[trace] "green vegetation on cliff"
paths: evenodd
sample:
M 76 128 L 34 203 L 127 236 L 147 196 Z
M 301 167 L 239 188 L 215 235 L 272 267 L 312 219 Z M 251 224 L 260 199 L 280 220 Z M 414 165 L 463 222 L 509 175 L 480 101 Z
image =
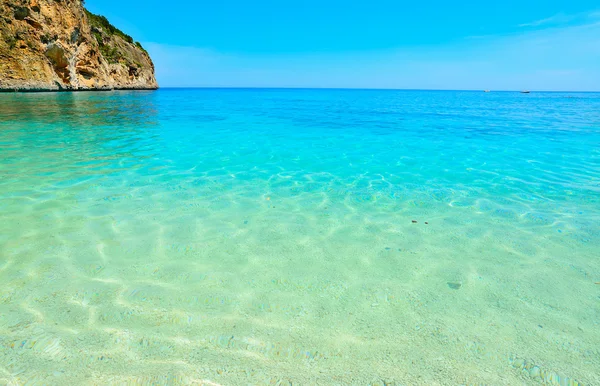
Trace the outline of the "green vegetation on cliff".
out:
M 106 44 L 101 31 L 109 36 L 118 36 L 127 42 L 135 45 L 146 53 L 148 53 L 139 42 L 134 42 L 133 38 L 110 23 L 107 18 L 101 15 L 97 15 L 90 12 L 86 9 L 85 11 L 92 29 L 92 33 L 96 39 L 103 55 L 109 62 L 114 63 L 118 62 L 121 57 L 117 48 Z
M 91 26 L 100 28 L 108 34 L 111 35 L 115 35 L 119 36 L 129 43 L 134 43 L 133 38 L 129 35 L 126 34 L 114 26 L 108 21 L 106 17 L 99 15 L 94 14 L 90 12 L 86 9 L 85 11 Z

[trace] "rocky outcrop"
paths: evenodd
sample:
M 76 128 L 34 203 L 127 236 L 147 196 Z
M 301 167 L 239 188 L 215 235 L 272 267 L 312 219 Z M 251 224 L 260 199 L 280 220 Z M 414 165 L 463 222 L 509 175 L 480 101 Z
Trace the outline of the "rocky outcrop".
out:
M 89 13 L 84 7 L 81 0 L 0 0 L 0 91 L 36 91 L 138 89 L 154 89 L 158 87 L 154 74 L 154 66 L 150 57 L 143 47 L 129 36 L 110 24 L 106 18 Z

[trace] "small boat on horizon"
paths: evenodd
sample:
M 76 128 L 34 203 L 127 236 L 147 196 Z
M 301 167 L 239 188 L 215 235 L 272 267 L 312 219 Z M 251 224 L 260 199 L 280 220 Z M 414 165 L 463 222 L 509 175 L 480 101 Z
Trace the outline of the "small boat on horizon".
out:
M 531 92 L 528 90 L 524 90 L 520 92 L 523 94 L 528 94 Z
M 489 90 L 484 90 L 484 92 L 488 93 L 491 91 Z

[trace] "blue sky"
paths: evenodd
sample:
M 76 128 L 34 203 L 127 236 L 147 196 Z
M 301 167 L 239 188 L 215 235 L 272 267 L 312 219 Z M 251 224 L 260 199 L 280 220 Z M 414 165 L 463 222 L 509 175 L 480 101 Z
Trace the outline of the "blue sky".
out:
M 439 0 L 407 2 L 388 0 L 371 1 L 343 0 L 305 0 L 290 2 L 275 0 L 225 0 L 201 2 L 188 0 L 169 2 L 162 0 L 87 0 L 86 5 L 92 12 L 105 15 L 111 22 L 143 43 L 155 62 L 158 80 L 162 87 L 330 87 L 375 88 L 536 90 L 569 90 L 600 91 L 600 5 L 597 1 L 579 0 L 566 1 L 506 0 L 501 2 L 475 1 L 452 2 Z

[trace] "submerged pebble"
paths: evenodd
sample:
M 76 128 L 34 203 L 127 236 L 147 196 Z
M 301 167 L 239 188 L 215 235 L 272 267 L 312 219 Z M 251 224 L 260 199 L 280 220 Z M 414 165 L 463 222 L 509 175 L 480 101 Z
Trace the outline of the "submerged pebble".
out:
M 530 376 L 535 378 L 540 377 L 540 368 L 536 366 L 529 370 L 529 374 Z
M 370 383 L 371 386 L 391 386 L 395 385 L 395 382 L 392 380 L 386 379 L 383 379 Z
M 518 369 L 523 369 L 525 366 L 525 360 L 518 358 L 514 360 L 512 364 L 514 365 L 512 366 Z
M 565 377 L 536 365 L 533 361 L 522 359 L 523 358 L 511 357 L 509 360 L 513 368 L 520 370 L 522 375 L 525 377 L 529 377 L 538 382 L 541 382 L 548 385 L 573 386 L 581 386 L 580 382 L 574 379 L 567 377 Z
M 460 289 L 462 287 L 462 283 L 458 282 L 448 282 L 447 284 L 449 288 L 456 290 Z

